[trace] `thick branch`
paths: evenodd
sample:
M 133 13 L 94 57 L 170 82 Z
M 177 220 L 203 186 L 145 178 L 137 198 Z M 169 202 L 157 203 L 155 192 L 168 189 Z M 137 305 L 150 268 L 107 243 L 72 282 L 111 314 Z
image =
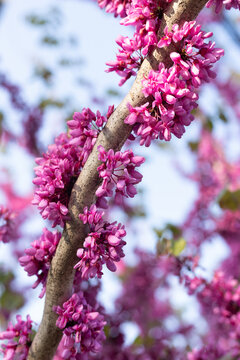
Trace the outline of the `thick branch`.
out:
M 124 120 L 128 114 L 128 103 L 135 107 L 147 102 L 141 90 L 143 77 L 146 77 L 151 69 L 157 69 L 159 62 L 164 62 L 166 66 L 170 65 L 169 55 L 173 48 L 154 49 L 151 56 L 145 59 L 139 71 L 136 79 L 130 91 L 111 116 L 102 132 L 100 133 L 94 148 L 73 188 L 69 205 L 69 210 L 71 218 L 67 223 L 55 255 L 52 261 L 51 268 L 49 272 L 47 284 L 45 305 L 43 318 L 30 350 L 28 360 L 48 360 L 52 359 L 62 335 L 62 332 L 55 326 L 57 315 L 52 311 L 53 305 L 61 305 L 71 294 L 74 275 L 73 267 L 77 262 L 76 252 L 79 247 L 82 247 L 87 231 L 86 227 L 78 218 L 79 213 L 82 213 L 85 206 L 89 206 L 94 202 L 95 192 L 99 184 L 99 179 L 97 168 L 100 164 L 98 157 L 97 147 L 101 145 L 107 150 L 112 148 L 115 151 L 121 149 L 131 131 L 131 127 L 124 123 Z M 174 23 L 182 24 L 185 21 L 189 21 L 195 19 L 200 11 L 206 5 L 207 0 L 180 0 L 172 2 L 164 18 L 158 36 L 161 37 L 166 24 L 170 29 Z

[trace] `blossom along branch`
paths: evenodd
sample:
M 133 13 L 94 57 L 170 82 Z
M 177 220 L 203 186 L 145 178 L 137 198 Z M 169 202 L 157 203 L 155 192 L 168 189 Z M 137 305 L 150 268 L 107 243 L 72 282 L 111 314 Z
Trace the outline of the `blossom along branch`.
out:
M 132 127 L 124 123 L 129 111 L 129 104 L 133 108 L 140 106 L 146 101 L 145 96 L 142 91 L 142 80 L 147 77 L 150 70 L 158 68 L 158 63 L 163 62 L 167 67 L 169 64 L 169 56 L 172 51 L 172 47 L 165 47 L 155 49 L 150 57 L 143 61 L 137 77 L 129 93 L 118 107 L 109 118 L 106 125 L 99 135 L 93 149 L 88 158 L 72 190 L 69 202 L 69 210 L 70 220 L 67 220 L 63 234 L 51 264 L 47 282 L 46 297 L 44 313 L 43 318 L 30 350 L 28 359 L 43 359 L 52 358 L 62 334 L 56 326 L 57 315 L 52 310 L 54 306 L 58 306 L 68 299 L 71 294 L 74 272 L 73 267 L 77 262 L 76 254 L 79 247 L 83 248 L 84 240 L 88 232 L 88 226 L 79 220 L 78 214 L 83 212 L 83 208 L 91 206 L 94 202 L 95 194 L 100 182 L 98 168 L 101 164 L 98 157 L 98 148 L 100 145 L 107 151 L 111 149 L 115 151 L 119 150 L 131 133 Z M 173 2 L 164 16 L 161 27 L 158 34 L 158 39 L 162 37 L 163 33 L 163 29 L 167 26 L 169 31 L 175 23 L 182 24 L 186 21 L 193 20 L 206 3 L 206 1 L 199 1 L 196 6 L 196 2 L 190 0 Z M 85 266 L 82 262 L 85 256 L 84 250 L 80 250 L 81 266 Z
M 62 335 L 56 326 L 56 322 L 57 316 L 52 310 L 54 306 L 58 306 L 70 297 L 74 273 L 73 266 L 77 263 L 76 258 L 77 248 L 88 246 L 83 242 L 88 232 L 88 227 L 85 221 L 79 221 L 79 213 L 82 213 L 85 206 L 90 207 L 94 202 L 96 191 L 100 184 L 100 181 L 98 169 L 101 164 L 98 153 L 99 146 L 106 150 L 116 151 L 120 149 L 130 134 L 132 128 L 124 123 L 129 111 L 129 105 L 134 109 L 146 102 L 145 95 L 142 91 L 142 80 L 147 77 L 151 69 L 157 70 L 159 62 L 163 62 L 168 68 L 169 64 L 169 56 L 175 46 L 168 46 L 161 49 L 156 48 L 150 57 L 143 62 L 133 86 L 129 93 L 118 107 L 109 118 L 106 125 L 99 135 L 93 149 L 86 162 L 82 167 L 81 173 L 73 187 L 68 205 L 70 220 L 66 220 L 66 225 L 61 239 L 51 264 L 47 282 L 46 299 L 43 319 L 30 350 L 28 359 L 46 359 L 46 353 L 50 360 L 55 352 L 58 343 Z M 167 26 L 170 31 L 175 22 L 181 25 L 185 21 L 193 20 L 207 1 L 200 1 L 197 5 L 192 1 L 179 1 L 172 4 L 164 16 L 158 36 L 158 40 L 163 34 L 163 30 Z M 79 250 L 78 255 L 81 259 L 79 267 L 84 266 L 83 259 L 85 259 L 84 250 Z M 112 235 L 112 242 L 119 246 L 117 239 L 121 241 L 116 234 Z M 107 187 L 98 191 L 98 195 L 104 195 L 103 190 L 107 193 Z M 109 269 L 113 268 L 113 263 L 110 264 L 107 259 Z M 107 242 L 112 246 L 111 240 Z
M 34 181 L 37 187 L 34 200 L 44 218 L 53 221 L 53 226 L 59 225 L 65 228 L 59 242 L 59 234 L 50 235 L 46 229 L 44 236 L 32 244 L 32 248 L 26 250 L 26 255 L 19 260 L 30 275 L 36 274 L 38 279 L 34 286 L 43 283 L 42 296 L 45 290 L 46 276 L 48 270 L 45 306 L 42 321 L 29 352 L 28 359 L 52 359 L 64 331 L 62 356 L 67 359 L 76 357 L 80 348 L 82 352 L 98 351 L 104 338 L 103 329 L 105 322 L 97 310 L 85 302 L 81 291 L 72 296 L 72 291 L 75 269 L 80 272 L 81 278 L 87 279 L 96 275 L 100 278 L 102 274 L 102 265 L 106 264 L 111 271 L 116 271 L 115 262 L 120 260 L 123 255 L 125 228 L 120 224 L 110 224 L 103 220 L 103 212 L 98 211 L 94 203 L 99 207 L 107 207 L 106 197 L 112 196 L 114 188 L 117 201 L 123 196 L 132 197 L 136 194 L 135 184 L 141 182 L 141 174 L 134 169 L 145 160 L 133 154 L 130 150 L 123 152 L 119 151 L 128 138 L 135 139 L 131 131 L 142 139 L 139 144 L 149 146 L 152 140 L 156 138 L 170 140 L 172 134 L 181 137 L 184 131 L 184 126 L 189 125 L 192 120 L 190 112 L 196 105 L 197 95 L 196 90 L 200 84 L 215 76 L 211 69 L 212 65 L 223 55 L 223 50 L 215 48 L 214 43 L 204 43 L 211 33 L 206 34 L 192 21 L 207 2 L 202 0 L 197 3 L 193 0 L 177 1 L 159 1 L 159 7 L 154 6 L 155 2 L 149 2 L 149 11 L 141 17 L 141 1 L 133 1 L 122 24 L 133 24 L 137 27 L 133 43 L 122 37 L 118 42 L 129 60 L 133 51 L 142 50 L 141 58 L 132 63 L 122 61 L 119 68 L 119 57 L 110 70 L 118 72 L 125 80 L 134 74 L 133 68 L 139 68 L 137 77 L 130 91 L 114 112 L 111 107 L 106 117 L 93 113 L 87 108 L 81 113 L 76 113 L 72 121 L 68 122 L 69 136 L 65 134 L 60 135 L 42 158 L 37 159 L 36 177 Z M 140 45 L 135 41 L 140 35 Z M 150 53 L 142 63 L 142 57 Z

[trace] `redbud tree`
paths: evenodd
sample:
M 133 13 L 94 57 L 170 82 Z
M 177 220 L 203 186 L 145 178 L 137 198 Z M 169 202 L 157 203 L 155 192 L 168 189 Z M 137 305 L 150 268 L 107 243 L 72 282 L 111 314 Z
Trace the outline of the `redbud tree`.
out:
M 11 262 L 16 261 L 32 279 L 32 287 L 45 304 L 41 324 L 36 324 L 29 313 L 26 318 L 16 313 L 27 300 L 23 290 L 14 287 L 14 275 L 5 265 L 0 267 L 0 317 L 4 325 L 0 335 L 3 360 L 94 359 L 145 360 L 182 359 L 195 360 L 240 359 L 240 265 L 240 178 L 239 145 L 229 150 L 239 129 L 240 110 L 239 105 L 240 90 L 238 74 L 224 57 L 231 53 L 231 48 L 221 40 L 222 25 L 237 49 L 240 34 L 237 23 L 240 0 L 98 0 L 95 5 L 101 11 L 105 11 L 123 26 L 130 27 L 131 35 L 116 38 L 117 50 L 115 59 L 106 59 L 106 72 L 115 73 L 120 77 L 119 87 L 132 80 L 132 85 L 119 105 L 108 104 L 108 95 L 104 101 L 103 111 L 81 106 L 74 112 L 65 104 L 53 99 L 43 99 L 35 105 L 29 105 L 22 96 L 21 90 L 2 72 L 0 76 L 1 89 L 8 94 L 10 105 L 21 117 L 21 136 L 17 136 L 7 125 L 7 121 L 2 118 L 1 135 L 4 151 L 14 143 L 34 159 L 33 193 L 25 197 L 16 193 L 6 166 L 2 168 L 1 190 L 4 196 L 0 211 L 0 243 L 11 250 Z M 169 223 L 155 229 L 156 245 L 155 250 L 138 247 L 134 250 L 134 261 L 125 260 L 128 250 L 128 234 L 135 225 L 135 218 L 145 214 L 137 203 L 139 187 L 142 180 L 141 168 L 147 157 L 147 165 L 151 170 L 150 146 L 160 149 L 176 137 L 180 143 L 194 128 L 194 123 L 198 124 L 197 133 L 188 143 L 188 155 L 195 163 L 190 173 L 178 165 L 178 169 L 187 180 L 195 183 L 197 196 L 182 224 Z M 45 149 L 38 135 L 50 105 L 71 112 L 64 129 Z M 199 318 L 206 319 L 201 329 L 201 322 L 186 321 L 182 312 L 173 305 L 172 297 L 179 297 L 177 288 L 181 288 L 198 306 Z M 208 274 L 202 263 L 203 248 L 220 238 L 227 251 L 212 273 Z M 110 312 L 101 299 L 103 278 L 108 271 L 116 273 L 121 289 Z M 32 216 L 32 205 L 45 224 L 40 235 L 34 239 L 25 233 L 25 225 Z M 34 25 L 47 24 L 48 20 L 33 16 L 27 19 Z M 47 83 L 53 74 L 46 68 L 41 68 L 41 76 Z M 210 89 L 214 96 L 201 102 L 205 89 Z M 56 44 L 56 37 L 44 36 L 45 43 Z M 138 330 L 134 339 L 130 336 L 131 326 Z M 29 241 L 26 249 L 21 245 L 23 237 Z M 130 331 L 126 331 L 125 324 L 130 324 Z M 136 237 L 142 231 L 137 228 Z

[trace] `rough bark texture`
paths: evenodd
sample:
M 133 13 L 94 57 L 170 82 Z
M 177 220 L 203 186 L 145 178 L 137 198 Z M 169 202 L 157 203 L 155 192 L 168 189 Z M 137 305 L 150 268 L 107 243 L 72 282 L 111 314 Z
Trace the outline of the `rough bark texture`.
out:
M 67 222 L 66 226 L 51 265 L 48 277 L 44 312 L 41 324 L 35 337 L 29 353 L 28 360 L 48 360 L 52 359 L 62 335 L 62 332 L 55 326 L 57 316 L 52 310 L 53 306 L 60 305 L 70 297 L 74 275 L 73 267 L 77 262 L 76 252 L 78 248 L 82 247 L 87 231 L 86 226 L 82 224 L 78 217 L 79 213 L 82 213 L 85 206 L 89 206 L 94 202 L 95 192 L 99 184 L 99 180 L 97 168 L 100 164 L 98 157 L 97 147 L 101 145 L 107 150 L 111 148 L 118 151 L 123 146 L 131 131 L 131 127 L 123 122 L 128 114 L 128 109 L 127 104 L 129 103 L 133 106 L 139 106 L 145 103 L 146 99 L 142 93 L 141 89 L 142 78 L 147 76 L 151 69 L 157 69 L 159 62 L 164 62 L 166 66 L 170 65 L 170 61 L 169 55 L 174 49 L 169 47 L 161 49 L 155 49 L 151 55 L 144 60 L 133 85 L 130 91 L 111 116 L 108 121 L 103 131 L 100 133 L 94 148 L 73 188 L 69 205 L 71 220 Z M 207 2 L 207 0 L 179 0 L 171 3 L 169 9 L 165 14 L 158 35 L 160 39 L 166 24 L 170 29 L 174 23 L 182 24 L 185 21 L 194 20 Z

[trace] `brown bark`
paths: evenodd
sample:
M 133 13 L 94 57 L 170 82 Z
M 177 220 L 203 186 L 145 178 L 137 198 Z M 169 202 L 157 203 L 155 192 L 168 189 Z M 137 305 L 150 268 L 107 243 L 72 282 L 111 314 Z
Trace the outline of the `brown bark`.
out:
M 151 55 L 144 60 L 132 88 L 111 116 L 102 132 L 100 133 L 95 146 L 73 188 L 71 195 L 69 206 L 69 210 L 71 218 L 67 223 L 55 255 L 52 261 L 51 268 L 49 272 L 47 283 L 45 304 L 43 318 L 29 352 L 28 360 L 49 360 L 53 358 L 58 344 L 63 333 L 55 326 L 57 316 L 52 310 L 53 306 L 62 304 L 71 294 L 74 272 L 73 268 L 77 261 L 76 253 L 78 248 L 82 247 L 87 232 L 86 228 L 78 218 L 79 213 L 82 213 L 85 206 L 89 206 L 94 202 L 95 192 L 99 184 L 99 180 L 97 168 L 100 164 L 98 157 L 97 147 L 101 145 L 107 150 L 111 148 L 115 151 L 120 150 L 131 132 L 131 127 L 123 122 L 128 114 L 128 103 L 135 107 L 147 102 L 141 90 L 143 77 L 146 77 L 151 69 L 157 69 L 159 62 L 163 62 L 167 66 L 171 65 L 169 55 L 173 49 L 169 47 L 161 49 L 155 49 Z M 168 10 L 164 15 L 161 27 L 158 34 L 160 38 L 166 25 L 171 28 L 173 24 L 177 23 L 181 25 L 184 21 L 194 20 L 207 2 L 207 0 L 178 0 L 171 3 Z

